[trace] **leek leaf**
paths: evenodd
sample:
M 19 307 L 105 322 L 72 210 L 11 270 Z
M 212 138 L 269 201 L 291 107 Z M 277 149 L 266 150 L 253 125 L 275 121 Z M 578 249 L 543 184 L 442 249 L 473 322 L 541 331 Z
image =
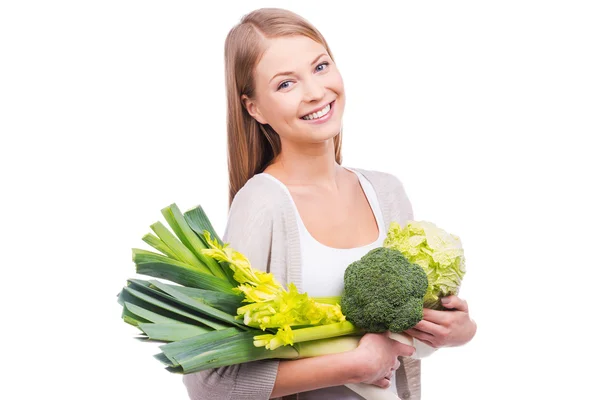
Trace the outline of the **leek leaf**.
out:
M 159 238 L 150 233 L 148 233 L 142 237 L 142 240 L 154 248 L 162 253 L 166 256 L 173 259 L 178 259 L 176 254 Z
M 214 276 L 223 279 L 227 279 L 226 275 L 219 264 L 213 259 L 202 254 L 202 250 L 208 247 L 189 226 L 176 204 L 171 204 L 171 205 L 162 209 L 161 211 L 164 217 L 172 229 L 183 244 L 204 264 L 208 267 Z
M 207 273 L 212 275 L 212 273 L 204 263 L 203 263 L 172 233 L 160 222 L 156 222 L 150 226 L 151 228 L 156 234 L 172 251 L 177 257 L 177 259 L 191 265 L 203 270 Z
M 167 302 L 136 290 L 129 287 L 123 288 L 123 292 L 147 303 L 159 309 L 163 309 L 182 316 L 210 327 L 217 330 L 227 328 L 228 326 L 220 322 L 215 321 L 211 319 L 199 316 L 180 307 L 175 306 Z M 141 306 L 143 307 L 143 302 Z
M 172 342 L 188 338 L 212 331 L 211 329 L 193 325 L 178 323 L 140 323 L 137 327 L 141 330 L 152 340 Z

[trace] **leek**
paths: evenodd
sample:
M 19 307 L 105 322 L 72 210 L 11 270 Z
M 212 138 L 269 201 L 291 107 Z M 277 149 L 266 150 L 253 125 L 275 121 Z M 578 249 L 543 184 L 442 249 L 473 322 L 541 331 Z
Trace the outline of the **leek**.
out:
M 208 248 L 189 226 L 185 220 L 183 215 L 175 204 L 170 205 L 161 210 L 163 215 L 177 236 L 186 247 L 198 258 L 200 262 L 207 266 L 215 277 L 223 279 L 227 279 L 227 277 L 221 268 L 221 266 L 213 259 L 206 256 L 202 253 L 202 250 Z
M 162 253 L 166 256 L 171 257 L 169 258 L 177 259 L 176 255 L 161 239 L 149 233 L 142 237 L 142 240 Z

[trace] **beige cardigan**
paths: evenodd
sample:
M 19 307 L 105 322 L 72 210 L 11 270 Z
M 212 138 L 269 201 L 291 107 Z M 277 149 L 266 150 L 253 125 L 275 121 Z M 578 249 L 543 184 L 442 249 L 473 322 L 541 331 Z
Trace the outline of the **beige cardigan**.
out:
M 279 282 L 294 283 L 302 293 L 301 255 L 299 235 L 294 206 L 289 197 L 277 183 L 265 176 L 256 175 L 238 192 L 232 203 L 223 240 L 248 257 L 253 267 L 271 272 Z M 191 400 L 253 400 L 268 399 L 274 386 L 279 361 L 274 360 L 265 360 L 202 371 L 184 376 L 183 381 L 186 386 Z M 395 221 L 403 225 L 406 220 L 413 219 L 412 207 L 401 182 L 391 174 L 353 168 L 362 173 L 372 185 L 376 193 L 387 230 L 391 221 Z M 407 358 L 402 358 L 402 366 L 397 370 L 396 379 L 398 393 L 403 400 L 419 400 L 421 396 L 420 385 L 420 361 Z M 296 399 L 294 395 L 284 399 Z

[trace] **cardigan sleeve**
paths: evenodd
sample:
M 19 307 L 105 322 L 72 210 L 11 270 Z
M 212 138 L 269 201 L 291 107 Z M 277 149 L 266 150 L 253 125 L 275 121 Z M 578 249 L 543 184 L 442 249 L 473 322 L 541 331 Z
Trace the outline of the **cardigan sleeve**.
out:
M 183 380 L 191 400 L 252 400 L 269 399 L 275 383 L 279 362 L 275 360 L 262 360 L 196 372 L 191 374 L 184 375 Z M 235 197 L 230 208 L 228 220 L 223 239 L 224 243 L 229 243 L 231 247 L 245 255 L 250 261 L 252 267 L 264 271 L 270 272 L 270 253 L 272 237 L 273 215 L 274 207 L 269 204 L 268 196 L 252 185 L 247 184 Z

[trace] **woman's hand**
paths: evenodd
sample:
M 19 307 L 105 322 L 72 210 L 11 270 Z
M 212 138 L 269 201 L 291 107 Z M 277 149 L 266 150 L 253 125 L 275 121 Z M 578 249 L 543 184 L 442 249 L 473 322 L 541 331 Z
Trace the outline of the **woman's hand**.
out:
M 435 348 L 458 346 L 465 344 L 473 338 L 476 332 L 477 327 L 475 322 L 471 319 L 469 315 L 467 302 L 453 295 L 442 299 L 442 305 L 449 310 L 440 311 L 425 308 L 423 311 L 423 319 L 412 328 L 404 332 L 425 343 Z
M 415 353 L 415 348 L 389 338 L 389 333 L 382 333 L 378 334 L 370 333 L 366 333 L 361 339 L 357 348 L 354 350 L 352 355 L 360 366 L 359 371 L 359 376 L 355 383 L 366 383 L 375 385 L 387 389 L 390 385 L 390 380 L 394 373 L 400 366 L 399 356 L 408 357 Z

